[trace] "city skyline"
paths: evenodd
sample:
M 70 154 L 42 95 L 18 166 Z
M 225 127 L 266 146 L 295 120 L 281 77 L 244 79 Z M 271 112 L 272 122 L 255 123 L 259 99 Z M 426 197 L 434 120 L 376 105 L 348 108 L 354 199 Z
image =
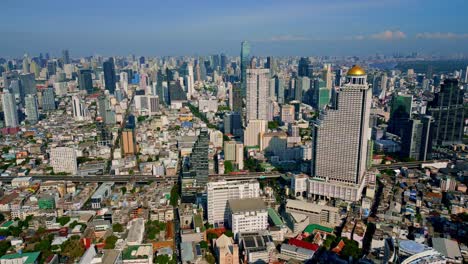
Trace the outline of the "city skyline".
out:
M 453 0 L 451 5 L 443 5 L 439 2 L 414 0 L 410 1 L 336 1 L 312 1 L 276 2 L 272 4 L 266 1 L 225 3 L 210 1 L 187 3 L 183 7 L 172 3 L 163 4 L 145 1 L 137 5 L 123 1 L 99 2 L 82 1 L 78 4 L 70 3 L 64 5 L 55 1 L 40 3 L 29 1 L 7 1 L 3 3 L 4 19 L 10 22 L 0 25 L 0 32 L 5 40 L 0 45 L 0 56 L 20 56 L 25 53 L 36 54 L 44 51 L 58 56 L 65 47 L 71 51 L 71 57 L 101 54 L 105 56 L 114 55 L 138 54 L 149 56 L 206 54 L 224 52 L 230 55 L 238 55 L 238 43 L 244 39 L 252 44 L 252 54 L 288 56 L 311 55 L 367 55 L 379 53 L 417 52 L 431 54 L 451 55 L 468 53 L 468 32 L 461 27 L 468 20 L 463 13 L 468 5 L 465 1 Z

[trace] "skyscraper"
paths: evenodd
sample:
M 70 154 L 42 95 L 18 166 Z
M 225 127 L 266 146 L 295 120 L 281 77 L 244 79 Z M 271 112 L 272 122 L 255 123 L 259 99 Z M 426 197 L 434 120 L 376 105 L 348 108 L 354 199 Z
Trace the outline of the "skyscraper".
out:
M 54 88 L 50 87 L 49 87 L 42 90 L 42 108 L 44 111 L 55 110 L 56 108 L 55 101 Z
M 370 136 L 369 126 L 370 110 L 372 95 L 366 80 L 366 73 L 360 66 L 355 66 L 348 71 L 345 85 L 337 89 L 336 103 L 333 108 L 327 109 L 316 121 L 313 128 L 313 145 L 312 174 L 314 178 L 310 182 L 310 194 L 337 198 L 354 201 L 359 200 L 363 185 L 363 178 L 366 170 L 368 143 Z
M 260 144 L 260 134 L 265 133 L 267 130 L 268 126 L 268 122 L 265 120 L 250 120 L 244 132 L 244 146 L 248 147 L 255 146 L 259 146 Z
M 301 57 L 299 61 L 298 68 L 298 76 L 301 77 L 305 76 L 309 76 L 309 66 L 310 62 L 308 58 L 302 57 Z
M 226 113 L 224 117 L 224 134 L 230 134 L 236 136 L 242 136 L 243 132 L 242 127 L 242 119 L 240 114 L 236 112 L 229 112 L 231 113 Z
M 10 128 L 15 128 L 19 126 L 18 112 L 17 107 L 14 96 L 9 90 L 5 89 L 3 94 L 2 95 L 2 102 L 4 114 L 5 122 L 5 127 Z
M 333 88 L 333 75 L 331 67 L 331 64 L 326 64 L 324 65 L 323 74 L 323 79 L 324 79 L 326 84 L 326 88 L 330 90 Z
M 390 106 L 390 118 L 388 126 L 388 132 L 392 133 L 401 137 L 403 136 L 406 122 L 411 119 L 412 107 L 413 98 L 412 95 L 402 94 L 399 95 L 395 94 L 392 99 Z
M 35 124 L 38 122 L 39 118 L 38 107 L 38 102 L 37 97 L 38 96 L 29 94 L 30 95 L 27 95 L 25 99 L 26 117 L 27 115 L 26 120 L 31 124 Z
M 62 56 L 63 64 L 70 64 L 71 62 L 69 54 L 69 50 L 63 50 L 62 52 Z
M 400 126 L 404 126 L 403 133 L 401 137 L 401 155 L 406 158 L 410 158 L 416 160 L 426 160 L 431 159 L 432 146 L 433 120 L 432 116 L 423 116 L 409 119 L 405 122 L 400 123 Z
M 232 104 L 232 109 L 233 111 L 238 113 L 242 113 L 242 95 L 241 84 L 239 83 L 233 83 L 232 88 L 232 94 L 231 98 Z
M 81 69 L 79 72 L 78 81 L 80 91 L 81 90 L 85 90 L 87 93 L 88 94 L 92 94 L 93 92 L 93 86 L 92 75 L 92 71 L 88 69 Z
M 462 142 L 463 138 L 463 132 L 465 119 L 468 114 L 468 104 L 464 104 L 464 98 L 465 90 L 460 87 L 457 79 L 446 79 L 441 86 L 440 92 L 435 94 L 435 98 L 429 107 L 429 112 L 435 120 L 434 127 L 434 140 L 436 145 L 443 145 L 458 144 Z
M 37 93 L 37 91 L 35 77 L 34 73 L 30 73 L 26 74 L 21 74 L 19 77 L 21 81 L 22 86 L 24 90 L 24 94 L 26 95 L 31 94 L 36 95 Z
M 268 69 L 248 69 L 246 76 L 247 90 L 246 105 L 247 117 L 247 121 L 257 119 L 264 120 L 268 120 L 268 114 L 269 92 L 269 84 L 270 74 Z
M 250 62 L 250 45 L 247 41 L 243 41 L 241 44 L 241 53 L 240 57 L 241 61 L 241 87 L 242 95 L 244 98 L 247 92 L 247 69 Z
M 208 180 L 209 168 L 208 157 L 209 137 L 207 129 L 202 129 L 193 147 L 190 157 L 191 171 L 194 173 L 197 186 L 206 186 Z
M 113 58 L 109 58 L 108 60 L 103 63 L 103 68 L 105 84 L 105 89 L 109 91 L 111 93 L 109 94 L 114 94 L 116 87 L 116 79 L 114 62 Z

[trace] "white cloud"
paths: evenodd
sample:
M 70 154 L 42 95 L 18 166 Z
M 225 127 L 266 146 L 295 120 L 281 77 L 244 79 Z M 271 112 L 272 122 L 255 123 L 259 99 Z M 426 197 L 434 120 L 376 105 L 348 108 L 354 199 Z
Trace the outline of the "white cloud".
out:
M 406 38 L 406 34 L 404 32 L 400 31 L 395 31 L 388 30 L 369 36 L 373 39 L 384 40 L 388 41 L 389 40 L 397 40 L 404 39 Z
M 449 32 L 436 32 L 432 33 L 426 32 L 424 33 L 420 33 L 416 34 L 416 38 L 423 39 L 457 39 L 468 38 L 468 33 L 460 34 L 453 33 Z

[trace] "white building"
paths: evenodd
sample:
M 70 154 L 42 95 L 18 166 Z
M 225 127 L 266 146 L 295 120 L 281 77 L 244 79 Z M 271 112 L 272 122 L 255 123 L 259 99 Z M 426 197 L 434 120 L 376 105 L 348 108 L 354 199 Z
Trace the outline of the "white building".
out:
M 72 148 L 66 147 L 57 147 L 50 150 L 50 163 L 53 168 L 54 173 L 58 173 L 62 172 L 69 173 L 76 176 L 78 170 L 77 159 L 76 151 Z
M 244 144 L 246 147 L 255 146 L 259 146 L 260 144 L 260 135 L 266 132 L 268 128 L 268 124 L 267 120 L 250 120 L 244 132 Z
M 258 181 L 253 180 L 237 181 L 230 181 L 223 180 L 215 182 L 208 182 L 207 187 L 207 206 L 208 222 L 211 224 L 225 225 L 229 218 L 228 201 L 232 199 L 255 198 L 259 197 L 260 191 L 260 187 Z
M 308 217 L 309 221 L 309 224 L 314 224 L 323 225 L 329 227 L 334 227 L 340 223 L 340 219 L 339 208 L 298 200 L 292 200 L 288 199 L 286 205 L 286 212 L 290 214 L 300 214 Z
M 370 131 L 369 124 L 372 95 L 371 89 L 367 83 L 365 71 L 358 66 L 355 66 L 348 71 L 346 82 L 342 87 L 337 88 L 334 96 L 336 100 L 334 104 L 322 114 L 314 125 L 313 134 L 315 145 L 313 148 L 312 168 L 311 175 L 316 178 L 322 180 L 328 184 L 319 187 L 310 189 L 311 194 L 325 195 L 324 192 L 320 192 L 320 188 L 336 188 L 346 185 L 351 185 L 359 189 L 363 184 L 363 179 L 365 175 L 367 163 L 368 143 L 370 139 Z M 326 196 L 333 198 L 342 198 L 337 196 L 337 191 L 326 192 Z M 352 202 L 360 199 L 360 192 L 357 195 L 345 196 L 346 199 L 351 198 Z
M 75 94 L 72 98 L 72 107 L 73 115 L 76 121 L 83 121 L 89 119 L 89 112 L 86 106 L 80 97 L 76 95 Z
M 267 208 L 263 200 L 259 198 L 249 198 L 245 199 L 233 199 L 228 201 L 229 209 L 230 212 L 229 217 L 229 225 L 235 235 L 241 232 L 250 232 L 264 230 L 268 229 L 268 215 Z
M 247 94 L 246 99 L 247 121 L 259 119 L 264 120 L 268 120 L 268 107 L 270 102 L 269 89 L 269 84 L 270 74 L 269 69 L 246 69 L 246 92 Z
M 14 94 L 10 93 L 8 89 L 4 89 L 4 93 L 2 95 L 2 101 L 3 109 L 4 113 L 5 127 L 8 127 L 13 128 L 18 127 L 19 123 L 17 106 L 16 105 L 15 98 Z
M 294 174 L 291 179 L 291 186 L 292 192 L 295 197 L 303 197 L 307 192 L 307 188 L 308 176 L 304 174 Z

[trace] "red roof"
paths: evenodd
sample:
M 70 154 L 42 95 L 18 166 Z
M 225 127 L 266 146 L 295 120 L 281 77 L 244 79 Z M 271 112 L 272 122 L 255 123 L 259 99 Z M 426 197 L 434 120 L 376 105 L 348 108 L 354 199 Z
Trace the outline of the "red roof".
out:
M 308 249 L 313 251 L 317 251 L 319 247 L 318 245 L 293 238 L 291 240 L 290 238 L 288 242 L 291 246 L 292 245 L 303 248 Z

